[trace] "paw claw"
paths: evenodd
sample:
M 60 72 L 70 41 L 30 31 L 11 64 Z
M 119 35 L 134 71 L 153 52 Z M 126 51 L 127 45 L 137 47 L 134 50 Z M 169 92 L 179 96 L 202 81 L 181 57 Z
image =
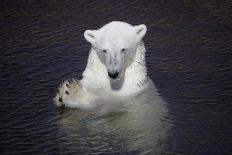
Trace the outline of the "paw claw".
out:
M 59 102 L 63 102 L 62 98 L 60 96 L 59 98 Z
M 57 96 L 53 99 L 57 107 L 59 107 L 63 105 L 63 100 L 60 94 L 60 92 L 59 92 L 55 95 Z
M 75 79 L 71 79 L 66 81 L 65 81 L 62 83 L 61 83 L 55 98 L 54 97 L 55 104 L 56 102 L 57 107 L 65 106 L 69 106 L 71 102 L 72 103 L 79 103 L 79 101 L 83 99 L 81 97 L 82 92 L 81 87 L 82 89 L 82 85 L 80 81 Z
M 66 82 L 66 87 L 70 88 L 69 87 L 71 86 L 67 83 Z
M 65 94 L 69 95 L 69 93 L 66 89 Z

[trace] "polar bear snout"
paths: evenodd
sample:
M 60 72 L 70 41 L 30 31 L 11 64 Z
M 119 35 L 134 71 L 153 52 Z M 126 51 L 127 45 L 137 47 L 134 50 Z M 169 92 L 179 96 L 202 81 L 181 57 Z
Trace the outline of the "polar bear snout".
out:
M 117 53 L 113 53 L 113 54 L 108 53 L 106 56 L 106 67 L 108 74 L 108 75 L 110 78 L 116 80 L 114 79 L 119 79 L 120 77 L 120 75 L 124 67 L 124 65 L 122 64 L 124 64 L 122 59 L 123 59 L 121 55 Z
M 119 72 L 113 72 L 115 73 L 108 72 L 108 76 L 112 79 L 117 79 L 119 76 Z

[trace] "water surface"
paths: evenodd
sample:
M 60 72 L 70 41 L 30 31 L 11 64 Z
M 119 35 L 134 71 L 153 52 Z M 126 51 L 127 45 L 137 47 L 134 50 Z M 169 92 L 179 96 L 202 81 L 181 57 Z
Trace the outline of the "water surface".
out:
M 0 154 L 146 154 L 152 154 L 159 150 L 164 154 L 203 154 L 229 154 L 232 150 L 232 81 L 232 52 L 231 18 L 232 3 L 228 1 L 168 1 L 164 0 L 154 1 L 119 1 L 115 2 L 94 0 L 96 1 L 1 1 L 0 43 L 0 63 L 1 105 L 0 112 L 1 116 L 0 123 Z M 165 127 L 155 131 L 156 118 L 152 114 L 143 112 L 149 121 L 143 121 L 142 117 L 136 118 L 133 112 L 129 113 L 118 113 L 100 117 L 76 110 L 57 110 L 52 103 L 52 99 L 57 91 L 57 87 L 63 80 L 71 78 L 81 78 L 81 74 L 85 67 L 90 46 L 84 39 L 83 32 L 87 29 L 96 29 L 113 20 L 125 21 L 134 25 L 142 23 L 148 25 L 148 31 L 144 40 L 147 50 L 146 57 L 149 77 L 154 81 L 160 96 L 167 105 L 168 113 L 161 121 L 172 127 L 163 138 L 161 133 Z M 161 140 L 147 139 L 145 133 L 155 137 L 160 134 Z

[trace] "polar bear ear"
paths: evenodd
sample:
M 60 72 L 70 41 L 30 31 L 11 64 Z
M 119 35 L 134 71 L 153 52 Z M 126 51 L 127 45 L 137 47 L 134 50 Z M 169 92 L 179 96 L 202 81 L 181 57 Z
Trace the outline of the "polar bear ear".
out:
M 96 43 L 96 30 L 87 30 L 84 32 L 84 36 L 86 40 L 87 41 L 93 45 Z
M 141 39 L 142 39 L 146 33 L 147 29 L 146 25 L 142 24 L 140 25 L 134 26 L 136 34 L 140 40 Z

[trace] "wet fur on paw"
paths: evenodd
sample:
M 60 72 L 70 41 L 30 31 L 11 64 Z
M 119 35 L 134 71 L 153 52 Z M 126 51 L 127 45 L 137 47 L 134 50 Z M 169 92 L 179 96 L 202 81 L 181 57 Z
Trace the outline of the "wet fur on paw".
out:
M 68 103 L 73 102 L 78 102 L 82 97 L 81 88 L 82 90 L 82 85 L 79 80 L 73 79 L 72 80 L 68 80 L 63 82 L 60 86 L 57 93 L 55 99 L 54 97 L 55 104 L 56 102 L 57 107 L 66 106 L 67 106 Z

